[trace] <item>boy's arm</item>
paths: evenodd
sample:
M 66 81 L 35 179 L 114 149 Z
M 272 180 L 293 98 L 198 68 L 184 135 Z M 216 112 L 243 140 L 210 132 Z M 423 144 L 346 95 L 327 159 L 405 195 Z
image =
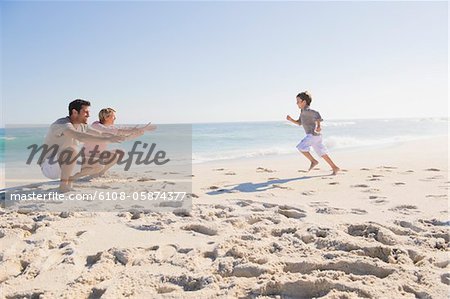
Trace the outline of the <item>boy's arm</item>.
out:
M 287 115 L 286 119 L 291 122 L 298 125 L 301 125 L 300 119 L 296 120 L 295 120 L 289 115 Z
M 323 120 L 319 112 L 315 111 L 315 120 L 316 126 L 315 131 L 318 133 L 322 132 L 321 131 L 321 126 L 320 124 L 322 120 L 323 122 Z
M 321 133 L 321 125 L 320 127 L 321 120 L 316 120 L 316 124 L 315 131 L 319 133 L 320 131 Z

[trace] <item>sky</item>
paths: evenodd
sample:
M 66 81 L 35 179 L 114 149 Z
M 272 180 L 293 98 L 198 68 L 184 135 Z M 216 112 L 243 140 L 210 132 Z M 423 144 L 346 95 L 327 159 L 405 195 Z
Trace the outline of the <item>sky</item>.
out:
M 308 90 L 313 96 L 312 108 L 319 111 L 324 119 L 431 117 L 448 117 L 448 2 L 440 2 L 14 2 L 2 1 L 1 6 L 2 102 L 1 124 L 47 124 L 66 115 L 69 102 L 77 98 L 91 101 L 91 122 L 101 108 L 111 107 L 117 110 L 117 123 L 192 123 L 284 120 L 287 114 L 298 115 L 295 97 L 300 91 Z

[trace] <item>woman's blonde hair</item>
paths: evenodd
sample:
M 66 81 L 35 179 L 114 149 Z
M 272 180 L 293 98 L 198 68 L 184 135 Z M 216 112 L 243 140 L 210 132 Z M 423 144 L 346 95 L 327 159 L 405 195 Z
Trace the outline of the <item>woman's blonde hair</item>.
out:
M 117 112 L 112 108 L 105 108 L 100 110 L 99 115 L 98 113 L 100 123 L 103 123 L 106 118 L 110 116 L 113 112 Z

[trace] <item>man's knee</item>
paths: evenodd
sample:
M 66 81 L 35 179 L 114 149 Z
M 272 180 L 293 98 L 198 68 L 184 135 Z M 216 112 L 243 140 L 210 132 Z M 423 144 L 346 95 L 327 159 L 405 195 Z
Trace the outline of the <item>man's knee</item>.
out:
M 78 148 L 73 146 L 69 146 L 65 148 L 59 153 L 58 160 L 59 164 L 62 165 L 66 164 L 64 165 L 72 164 L 76 162 L 78 158 L 79 152 Z

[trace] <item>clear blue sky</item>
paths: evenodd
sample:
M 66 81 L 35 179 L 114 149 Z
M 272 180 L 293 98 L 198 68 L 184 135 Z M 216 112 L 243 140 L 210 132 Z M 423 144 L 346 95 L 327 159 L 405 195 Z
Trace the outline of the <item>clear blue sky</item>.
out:
M 149 121 L 164 123 L 283 120 L 286 114 L 298 115 L 294 97 L 299 91 L 308 90 L 313 94 L 313 106 L 327 119 L 448 116 L 448 85 L 448 2 L 152 2 L 1 2 L 2 52 L 2 123 L 49 123 L 67 114 L 67 104 L 76 97 L 92 101 L 93 122 L 98 109 L 112 107 L 118 110 L 118 123 L 142 123 Z

